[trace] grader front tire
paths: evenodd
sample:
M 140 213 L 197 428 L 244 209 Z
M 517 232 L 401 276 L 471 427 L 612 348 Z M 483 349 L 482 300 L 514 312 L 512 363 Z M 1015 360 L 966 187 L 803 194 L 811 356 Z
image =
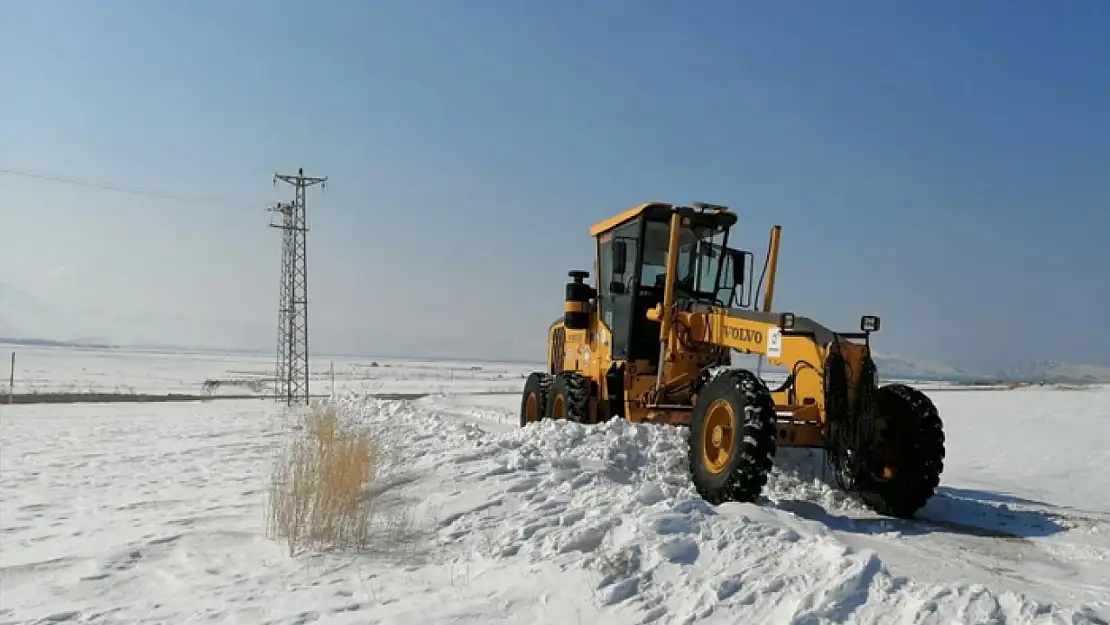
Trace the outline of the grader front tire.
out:
M 934 495 L 943 469 L 945 452 L 943 424 L 933 403 L 923 392 L 907 385 L 895 383 L 879 388 L 876 395 L 877 412 L 883 435 L 876 447 L 878 473 L 867 480 L 860 489 L 860 497 L 873 510 L 883 515 L 901 518 L 911 518 Z
M 772 466 L 776 446 L 775 409 L 769 390 L 757 376 L 746 370 L 734 370 L 722 373 L 707 383 L 699 394 L 692 416 L 689 433 L 689 461 L 692 480 L 700 496 L 713 505 L 729 501 L 752 502 L 759 496 Z

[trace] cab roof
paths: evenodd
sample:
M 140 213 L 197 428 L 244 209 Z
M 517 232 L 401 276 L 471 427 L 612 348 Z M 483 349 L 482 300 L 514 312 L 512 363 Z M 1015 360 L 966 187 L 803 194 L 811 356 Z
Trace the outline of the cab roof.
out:
M 700 215 L 712 216 L 716 217 L 727 226 L 733 225 L 737 220 L 737 215 L 726 208 L 721 206 L 711 206 L 707 208 L 694 208 L 662 202 L 646 202 L 623 211 L 615 216 L 593 225 L 590 229 L 590 235 L 595 237 L 642 215 L 650 217 L 666 217 L 676 209 L 685 212 L 689 211 L 691 216 Z

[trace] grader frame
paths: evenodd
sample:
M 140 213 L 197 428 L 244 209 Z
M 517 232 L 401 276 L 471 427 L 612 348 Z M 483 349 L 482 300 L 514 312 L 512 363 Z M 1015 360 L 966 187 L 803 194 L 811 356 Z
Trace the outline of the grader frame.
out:
M 548 370 L 530 375 L 521 403 L 521 425 L 548 418 L 594 423 L 617 417 L 633 422 L 671 423 L 690 427 L 690 469 L 697 489 L 710 501 L 753 500 L 764 484 L 777 446 L 824 448 L 842 486 L 857 491 L 875 509 L 897 516 L 908 516 L 922 506 L 938 485 L 944 450 L 942 427 L 934 406 L 923 393 L 900 383 L 878 388 L 876 368 L 870 354 L 870 337 L 881 325 L 878 316 L 861 315 L 859 331 L 836 332 L 809 318 L 772 310 L 782 227 L 773 226 L 759 286 L 753 285 L 753 254 L 728 247 L 728 237 L 738 216 L 723 206 L 700 202 L 688 207 L 652 201 L 635 207 L 590 228 L 597 245 L 593 285 L 585 284 L 589 272 L 571 270 L 565 296 L 564 315 L 548 328 Z M 788 375 L 781 387 L 769 389 L 758 373 L 763 363 L 786 368 Z M 731 367 L 732 350 L 760 358 L 756 372 Z

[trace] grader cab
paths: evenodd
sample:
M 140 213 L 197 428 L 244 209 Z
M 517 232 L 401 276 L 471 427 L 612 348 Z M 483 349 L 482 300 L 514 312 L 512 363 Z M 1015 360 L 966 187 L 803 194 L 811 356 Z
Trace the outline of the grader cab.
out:
M 591 228 L 597 255 L 591 284 L 589 271 L 570 271 L 563 314 L 548 330 L 548 370 L 534 372 L 526 379 L 521 406 L 521 426 L 546 418 L 595 423 L 616 417 L 633 422 L 667 423 L 688 426 L 690 472 L 697 491 L 709 502 L 752 501 L 762 492 L 778 446 L 823 448 L 841 488 L 855 492 L 874 510 L 890 516 L 911 517 L 934 493 L 943 467 L 944 441 L 942 423 L 930 398 L 912 387 L 897 383 L 880 386 L 870 351 L 870 336 L 879 329 L 880 318 L 863 314 L 858 331 L 836 332 L 809 318 L 772 309 L 781 227 L 772 228 L 766 259 L 756 281 L 753 253 L 728 247 L 730 231 L 738 216 L 723 206 L 701 203 L 689 206 L 645 202 Z M 786 369 L 786 380 L 772 390 L 759 374 L 763 362 Z M 759 356 L 757 371 L 732 367 L 732 351 Z

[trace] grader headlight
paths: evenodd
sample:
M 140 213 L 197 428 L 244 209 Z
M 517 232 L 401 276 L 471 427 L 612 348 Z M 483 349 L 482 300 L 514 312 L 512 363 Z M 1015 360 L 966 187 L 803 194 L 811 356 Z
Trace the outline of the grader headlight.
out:
M 794 313 L 781 313 L 779 321 L 779 327 L 785 330 L 789 330 L 794 328 L 795 318 Z
M 880 327 L 880 318 L 877 316 L 866 315 L 861 317 L 861 322 L 860 327 L 862 332 L 868 333 L 877 332 Z

